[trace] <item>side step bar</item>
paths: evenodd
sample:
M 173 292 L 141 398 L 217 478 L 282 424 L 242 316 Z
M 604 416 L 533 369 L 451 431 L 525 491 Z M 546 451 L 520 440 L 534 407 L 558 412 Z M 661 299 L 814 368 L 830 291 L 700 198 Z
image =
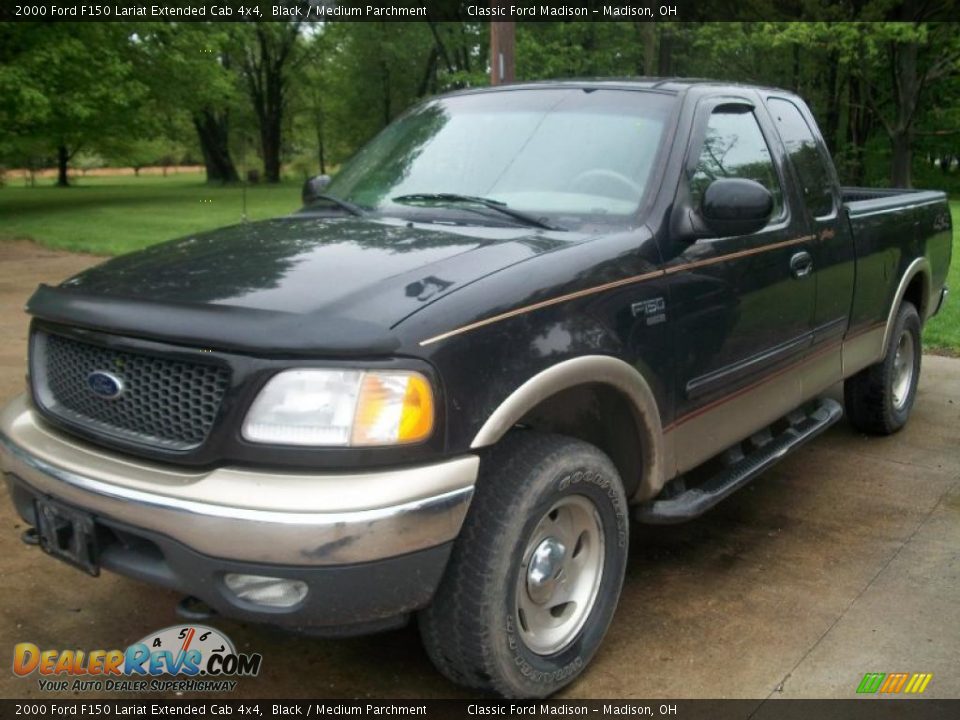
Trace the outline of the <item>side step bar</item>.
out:
M 640 522 L 652 524 L 675 524 L 696 518 L 764 472 L 791 451 L 821 433 L 841 419 L 843 412 L 842 406 L 834 400 L 823 397 L 813 411 L 792 422 L 787 429 L 701 484 L 663 499 L 654 499 L 638 506 L 634 517 Z

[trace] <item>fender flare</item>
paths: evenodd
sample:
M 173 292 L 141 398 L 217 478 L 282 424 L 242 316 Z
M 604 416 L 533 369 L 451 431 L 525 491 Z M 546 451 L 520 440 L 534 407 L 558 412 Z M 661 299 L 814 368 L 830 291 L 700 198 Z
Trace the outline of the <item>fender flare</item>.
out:
M 614 387 L 628 400 L 633 409 L 636 423 L 640 431 L 641 459 L 642 472 L 634 499 L 644 499 L 657 493 L 665 482 L 668 463 L 660 412 L 651 388 L 641 373 L 627 362 L 611 356 L 589 355 L 562 361 L 531 377 L 509 395 L 486 420 L 470 444 L 473 449 L 489 446 L 497 442 L 525 415 L 543 401 L 559 392 L 581 385 L 601 383 Z
M 925 315 L 930 306 L 930 284 L 931 271 L 929 261 L 924 257 L 919 257 L 909 264 L 903 275 L 898 286 L 888 313 L 881 346 L 881 354 L 885 351 L 900 306 L 910 284 L 917 275 L 922 275 L 924 282 L 924 289 L 926 297 L 926 307 L 917 308 L 922 323 L 927 319 Z

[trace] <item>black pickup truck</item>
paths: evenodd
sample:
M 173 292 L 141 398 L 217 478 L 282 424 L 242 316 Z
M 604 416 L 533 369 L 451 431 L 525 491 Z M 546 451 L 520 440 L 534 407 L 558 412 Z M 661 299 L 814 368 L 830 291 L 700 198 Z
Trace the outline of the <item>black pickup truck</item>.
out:
M 178 590 L 204 603 L 190 608 L 317 633 L 341 634 L 391 628 L 416 615 L 427 652 L 444 675 L 467 686 L 522 698 L 549 695 L 583 672 L 611 623 L 627 561 L 630 522 L 673 523 L 696 517 L 841 417 L 844 409 L 823 392 L 844 380 L 846 416 L 862 432 L 889 434 L 904 426 L 914 402 L 920 369 L 922 325 L 942 306 L 951 251 L 951 218 L 944 193 L 842 188 L 809 110 L 799 98 L 782 90 L 704 82 L 643 79 L 529 84 L 461 92 L 422 103 L 384 130 L 335 175 L 307 184 L 305 208 L 288 217 L 198 234 L 109 261 L 53 287 L 41 286 L 30 300 L 29 390 L 0 414 L 3 465 L 17 511 L 32 527 L 25 539 L 94 575 L 102 568 Z

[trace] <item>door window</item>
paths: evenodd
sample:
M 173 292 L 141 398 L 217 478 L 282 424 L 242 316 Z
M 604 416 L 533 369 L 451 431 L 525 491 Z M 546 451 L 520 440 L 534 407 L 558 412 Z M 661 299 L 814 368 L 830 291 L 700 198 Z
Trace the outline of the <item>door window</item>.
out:
M 805 203 L 812 216 L 817 218 L 830 215 L 834 209 L 833 185 L 829 172 L 820 148 L 813 133 L 797 107 L 791 102 L 780 99 L 770 99 L 767 104 L 776 124 L 779 134 L 798 177 Z
M 783 210 L 783 193 L 770 151 L 754 114 L 740 106 L 729 108 L 719 107 L 710 115 L 702 148 L 690 183 L 691 195 L 694 207 L 698 207 L 707 186 L 715 180 L 722 178 L 736 178 L 754 180 L 770 191 L 774 199 L 773 219 L 781 217 Z

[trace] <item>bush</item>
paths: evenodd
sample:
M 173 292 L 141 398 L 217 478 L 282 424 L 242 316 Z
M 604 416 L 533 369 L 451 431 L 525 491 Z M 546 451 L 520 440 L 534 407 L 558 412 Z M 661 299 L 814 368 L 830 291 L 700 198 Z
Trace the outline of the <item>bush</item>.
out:
M 304 180 L 313 176 L 319 174 L 319 170 L 317 160 L 315 153 L 297 153 L 287 165 L 286 168 L 298 177 Z
M 952 196 L 960 195 L 960 169 L 951 161 L 950 167 L 945 170 L 926 157 L 915 158 L 913 169 L 913 184 L 916 188 L 939 190 L 945 191 Z

